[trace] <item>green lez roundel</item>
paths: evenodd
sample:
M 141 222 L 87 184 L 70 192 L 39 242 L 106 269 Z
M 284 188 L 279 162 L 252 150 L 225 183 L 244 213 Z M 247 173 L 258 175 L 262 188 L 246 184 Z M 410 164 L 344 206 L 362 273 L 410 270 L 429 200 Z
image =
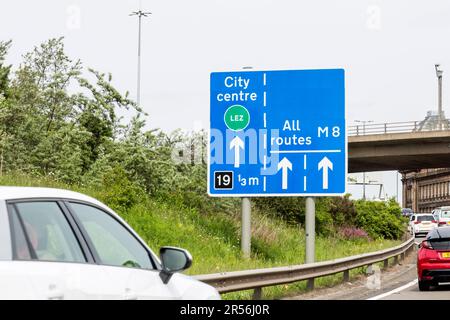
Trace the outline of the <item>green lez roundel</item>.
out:
M 225 123 L 228 128 L 234 131 L 239 131 L 245 129 L 248 125 L 250 121 L 250 115 L 247 109 L 241 105 L 233 105 L 227 109 L 225 113 L 224 118 Z

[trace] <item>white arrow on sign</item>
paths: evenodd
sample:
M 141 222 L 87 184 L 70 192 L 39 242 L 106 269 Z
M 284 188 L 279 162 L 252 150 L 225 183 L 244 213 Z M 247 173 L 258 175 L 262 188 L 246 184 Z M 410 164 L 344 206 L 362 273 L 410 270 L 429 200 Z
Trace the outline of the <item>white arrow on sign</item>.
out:
M 240 149 L 243 149 L 244 151 L 244 143 L 237 135 L 230 143 L 230 149 L 233 149 L 233 147 L 235 151 L 234 166 L 236 168 L 238 168 L 240 164 Z
M 326 156 L 319 162 L 318 167 L 319 172 L 322 168 L 323 172 L 323 189 L 328 189 L 328 169 L 333 170 L 333 164 Z
M 282 189 L 287 189 L 288 187 L 288 169 L 292 171 L 292 164 L 285 156 L 278 164 L 277 169 L 278 167 L 278 172 L 281 168 L 282 172 Z

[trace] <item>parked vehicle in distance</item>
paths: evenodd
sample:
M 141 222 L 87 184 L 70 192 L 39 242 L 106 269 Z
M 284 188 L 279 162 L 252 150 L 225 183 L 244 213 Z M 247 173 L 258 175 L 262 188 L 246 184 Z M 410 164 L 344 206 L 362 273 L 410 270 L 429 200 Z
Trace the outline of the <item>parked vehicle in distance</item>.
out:
M 424 291 L 429 290 L 431 286 L 436 286 L 444 282 L 450 282 L 450 226 L 443 227 L 437 228 L 429 232 L 425 240 L 420 244 L 417 259 L 418 281 L 419 290 Z
M 437 219 L 438 225 L 440 227 L 450 225 L 450 206 L 445 206 L 443 207 L 437 208 L 431 212 L 434 214 Z
M 410 217 L 413 213 L 413 210 L 410 208 L 402 208 L 402 216 L 406 217 Z
M 411 235 L 425 234 L 438 226 L 437 222 L 435 219 L 434 215 L 429 213 L 416 213 L 411 216 L 410 221 L 408 227 L 408 231 L 409 231 Z
M 159 259 L 133 229 L 112 210 L 102 203 L 86 195 L 66 190 L 44 188 L 0 187 L 0 299 L 177 299 L 221 299 L 215 288 L 180 273 L 191 266 L 192 256 L 185 250 L 173 247 L 161 247 Z

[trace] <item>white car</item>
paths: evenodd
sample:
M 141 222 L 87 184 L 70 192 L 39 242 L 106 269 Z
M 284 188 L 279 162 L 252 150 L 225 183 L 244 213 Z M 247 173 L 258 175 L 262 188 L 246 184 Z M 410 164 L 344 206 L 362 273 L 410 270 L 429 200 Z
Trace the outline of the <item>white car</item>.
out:
M 413 235 L 422 234 L 426 234 L 438 226 L 437 222 L 435 219 L 434 215 L 429 213 L 416 213 L 411 216 L 410 221 L 408 227 L 409 232 Z
M 45 188 L 0 187 L 0 299 L 221 299 L 215 288 L 178 272 L 189 268 L 192 262 L 190 254 L 185 250 L 172 247 L 161 247 L 160 252 L 160 260 L 137 234 L 120 217 L 104 204 L 83 194 L 65 190 Z
M 432 211 L 434 215 L 437 220 L 439 228 L 440 227 L 445 226 L 449 226 L 450 224 L 450 206 L 446 206 L 438 208 Z

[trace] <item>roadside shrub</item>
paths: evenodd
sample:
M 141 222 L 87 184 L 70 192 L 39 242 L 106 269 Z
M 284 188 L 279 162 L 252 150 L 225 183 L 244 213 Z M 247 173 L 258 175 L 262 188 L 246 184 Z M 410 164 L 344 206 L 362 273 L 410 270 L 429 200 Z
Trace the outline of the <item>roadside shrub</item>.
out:
M 367 232 L 363 229 L 351 226 L 343 226 L 345 227 L 340 227 L 337 229 L 337 233 L 340 238 L 351 240 L 357 239 L 361 239 L 370 240 L 370 239 Z
M 146 196 L 144 191 L 136 184 L 129 179 L 124 169 L 120 166 L 116 166 L 108 172 L 104 174 L 101 188 L 99 188 L 99 199 L 109 205 L 112 209 L 120 211 L 126 211 L 136 204 L 143 200 Z
M 354 225 L 357 217 L 357 211 L 354 202 L 349 198 L 351 194 L 347 194 L 343 197 L 333 197 L 329 203 L 329 211 L 332 216 L 335 225 L 339 226 L 343 226 Z
M 405 230 L 403 218 L 401 216 L 401 209 L 393 198 L 386 202 L 378 202 L 359 200 L 354 203 L 357 211 L 357 215 L 355 225 L 360 228 L 366 230 L 371 238 L 400 239 L 403 235 Z
M 321 235 L 326 236 L 331 235 L 334 231 L 334 224 L 333 217 L 329 210 L 330 204 L 330 198 L 321 198 L 316 200 L 315 207 L 315 214 L 316 232 Z
M 287 223 L 295 225 L 300 223 L 304 223 L 305 211 L 305 199 L 301 197 L 262 197 L 260 198 L 253 198 L 252 202 L 259 211 L 270 216 L 274 217 L 278 217 L 282 219 Z

